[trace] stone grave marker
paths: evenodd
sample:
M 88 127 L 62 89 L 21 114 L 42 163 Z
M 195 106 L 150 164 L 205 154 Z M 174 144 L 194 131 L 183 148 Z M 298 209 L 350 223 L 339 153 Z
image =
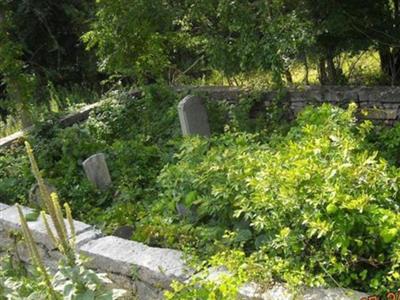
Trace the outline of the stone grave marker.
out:
M 133 226 L 125 225 L 123 226 L 121 226 L 115 229 L 112 234 L 114 236 L 116 236 L 121 238 L 130 240 L 134 232 L 134 228 Z
M 86 159 L 83 163 L 83 167 L 85 171 L 86 175 L 90 182 L 94 184 L 98 189 L 103 190 L 109 187 L 112 183 L 108 168 L 106 162 L 104 153 L 98 153 L 93 155 Z
M 206 137 L 210 137 L 210 127 L 209 127 L 207 111 L 201 98 L 197 96 L 189 95 L 182 99 L 178 105 L 178 111 L 179 117 L 182 133 L 184 136 L 189 135 L 198 135 Z

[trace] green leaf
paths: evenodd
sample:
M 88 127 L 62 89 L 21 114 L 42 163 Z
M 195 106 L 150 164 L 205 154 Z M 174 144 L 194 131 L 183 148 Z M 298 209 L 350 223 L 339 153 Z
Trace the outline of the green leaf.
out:
M 384 228 L 384 229 L 380 231 L 380 235 L 383 240 L 385 243 L 389 243 L 393 241 L 393 239 L 397 236 L 398 232 L 398 229 L 396 228 Z
M 35 210 L 25 215 L 25 217 L 28 222 L 32 222 L 37 221 L 38 218 L 40 214 L 39 210 Z

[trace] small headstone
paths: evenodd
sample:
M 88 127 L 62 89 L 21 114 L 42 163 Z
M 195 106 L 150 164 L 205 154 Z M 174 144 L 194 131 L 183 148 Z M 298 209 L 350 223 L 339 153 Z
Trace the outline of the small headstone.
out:
M 210 127 L 209 127 L 207 111 L 201 98 L 197 96 L 187 95 L 178 105 L 178 111 L 181 128 L 183 135 L 198 135 L 208 137 L 210 136 Z
M 85 171 L 86 175 L 90 182 L 94 184 L 97 188 L 103 190 L 109 187 L 112 183 L 108 168 L 106 163 L 105 156 L 102 152 L 97 154 L 93 155 L 87 159 L 83 163 L 83 167 Z
M 34 206 L 44 209 L 44 207 L 42 206 L 43 200 L 42 202 L 41 197 L 39 187 L 37 183 L 36 183 L 34 184 L 33 184 L 29 192 L 29 202 Z M 45 185 L 46 186 L 48 191 L 50 194 L 58 191 L 56 189 L 53 185 L 51 185 L 46 182 Z
M 131 239 L 134 232 L 134 227 L 132 226 L 124 225 L 126 226 L 121 226 L 115 229 L 113 233 L 111 234 L 114 236 L 120 237 L 121 238 L 130 240 Z

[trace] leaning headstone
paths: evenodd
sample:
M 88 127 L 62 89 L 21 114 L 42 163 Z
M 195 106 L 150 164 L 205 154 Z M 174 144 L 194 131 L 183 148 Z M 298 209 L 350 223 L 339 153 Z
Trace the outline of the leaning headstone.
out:
M 96 186 L 96 188 L 103 190 L 109 187 L 112 183 L 108 168 L 106 163 L 105 156 L 102 152 L 97 154 L 93 155 L 87 159 L 83 163 L 83 167 L 85 171 L 86 175 L 90 182 Z
M 187 95 L 178 105 L 178 111 L 181 128 L 183 135 L 198 135 L 207 137 L 210 136 L 210 127 L 209 127 L 207 111 L 201 98 L 197 96 Z

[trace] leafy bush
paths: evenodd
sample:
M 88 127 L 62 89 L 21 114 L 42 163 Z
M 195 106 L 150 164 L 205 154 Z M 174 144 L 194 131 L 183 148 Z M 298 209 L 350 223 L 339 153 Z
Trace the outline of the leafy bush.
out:
M 37 153 L 37 159 L 43 170 L 43 174 L 48 182 L 56 187 L 61 199 L 68 199 L 77 218 L 93 224 L 104 225 L 106 232 L 111 231 L 116 227 L 135 223 L 136 219 L 157 197 L 156 179 L 165 162 L 170 160 L 176 147 L 174 142 L 180 135 L 176 104 L 179 98 L 170 89 L 158 85 L 144 88 L 141 97 L 135 98 L 124 92 L 110 94 L 107 103 L 94 111 L 87 122 L 62 129 L 57 123 L 57 115 L 44 122 L 39 122 L 28 138 Z M 16 146 L 9 149 L 0 149 L 0 195 L 2 202 L 28 204 L 28 193 L 34 181 L 29 169 L 28 160 L 22 147 Z M 106 192 L 97 191 L 87 180 L 82 167 L 83 160 L 98 152 L 105 152 L 114 185 Z
M 197 137 L 182 139 L 180 135 L 176 107 L 179 97 L 165 88 L 152 86 L 145 89 L 141 98 L 133 98 L 124 93 L 110 96 L 108 103 L 95 111 L 86 123 L 64 129 L 52 126 L 53 122 L 42 124 L 30 137 L 47 180 L 58 188 L 62 199 L 70 199 L 71 206 L 79 218 L 90 223 L 104 225 L 107 233 L 120 225 L 135 225 L 134 238 L 150 245 L 173 247 L 187 250 L 200 259 L 207 259 L 215 253 L 237 251 L 244 253 L 250 280 L 262 281 L 279 280 L 295 285 L 337 285 L 375 291 L 382 287 L 390 288 L 399 283 L 400 245 L 397 241 L 399 229 L 398 169 L 384 160 L 374 149 L 382 147 L 385 138 L 371 140 L 369 121 L 358 125 L 353 117 L 355 106 L 345 110 L 327 105 L 316 108 L 307 108 L 297 119 L 289 130 L 282 111 L 276 108 L 254 120 L 248 120 L 249 109 L 254 101 L 250 96 L 235 107 L 227 103 L 219 105 L 211 104 L 211 124 L 217 133 L 208 140 Z M 27 189 L 34 180 L 30 175 L 26 157 L 12 158 L 15 154 L 22 155 L 18 147 L 7 151 L 2 150 L 0 158 L 1 172 L 7 180 L 0 182 L 0 194 L 11 202 L 18 198 L 24 201 Z M 83 160 L 97 152 L 105 152 L 114 184 L 107 192 L 98 192 L 86 181 L 81 164 Z M 388 140 L 395 147 L 397 136 L 394 128 Z M 12 188 L 7 188 L 12 182 L 17 182 Z
M 24 204 L 27 204 L 27 199 L 28 193 L 33 181 L 33 177 L 29 169 L 29 161 L 23 150 L 19 147 L 11 147 L 13 148 L 0 150 L 0 198 L 3 203 L 11 204 L 17 202 Z
M 264 270 L 277 280 L 284 281 L 296 286 L 305 284 L 311 286 L 338 285 L 360 289 L 376 291 L 383 288 L 396 288 L 400 282 L 400 245 L 398 238 L 400 231 L 398 183 L 399 185 L 399 171 L 377 156 L 377 152 L 369 152 L 364 149 L 365 138 L 371 126 L 367 123 L 356 125 L 353 104 L 347 111 L 328 105 L 317 108 L 307 108 L 298 118 L 295 125 L 284 138 L 277 138 L 267 143 L 254 134 L 234 133 L 214 137 L 209 141 L 198 138 L 187 139 L 183 144 L 176 163 L 166 166 L 159 177 L 162 200 L 155 205 L 154 213 L 163 216 L 163 232 L 169 224 L 191 224 L 194 234 L 201 228 L 203 236 L 191 237 L 209 241 L 216 240 L 213 247 L 199 248 L 198 253 L 212 253 L 224 247 L 244 250 L 253 261 L 264 266 Z

